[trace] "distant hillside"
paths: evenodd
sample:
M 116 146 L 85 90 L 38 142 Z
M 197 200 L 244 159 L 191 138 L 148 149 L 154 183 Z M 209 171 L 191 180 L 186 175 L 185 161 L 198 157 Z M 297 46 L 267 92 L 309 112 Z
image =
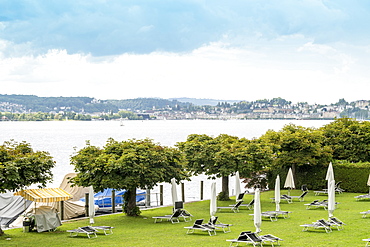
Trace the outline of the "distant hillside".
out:
M 178 109 L 190 106 L 192 103 L 184 103 L 176 100 L 172 100 L 152 98 L 143 98 L 120 100 L 99 100 L 89 97 L 40 97 L 33 95 L 4 95 L 0 94 L 0 112 L 24 113 L 25 112 L 54 112 L 58 113 L 59 111 L 82 113 L 103 113 L 101 112 L 110 113 L 116 113 L 121 109 L 134 111 L 138 110 L 140 111 L 170 109 Z
M 105 101 L 100 101 L 93 98 L 87 97 L 40 97 L 33 95 L 0 95 L 0 111 L 3 112 L 51 112 L 69 111 L 90 113 L 99 112 L 118 112 L 118 107 L 109 103 Z
M 170 98 L 170 100 L 176 100 L 180 102 L 186 102 L 199 106 L 208 105 L 215 106 L 219 103 L 227 102 L 228 103 L 237 103 L 241 101 L 242 100 L 223 100 L 209 99 L 205 99 L 189 98 L 183 97 L 185 98 Z

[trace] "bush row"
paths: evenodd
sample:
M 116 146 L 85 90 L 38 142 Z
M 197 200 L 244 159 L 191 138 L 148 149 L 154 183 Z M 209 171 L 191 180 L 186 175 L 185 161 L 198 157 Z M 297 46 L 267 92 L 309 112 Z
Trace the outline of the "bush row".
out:
M 352 163 L 344 161 L 335 161 L 333 164 L 334 176 L 336 182 L 342 181 L 340 187 L 347 192 L 364 193 L 369 193 L 369 187 L 367 183 L 370 171 L 370 162 Z M 309 190 L 321 190 L 327 187 L 327 182 L 325 179 L 328 166 L 311 166 L 304 165 L 295 168 L 295 185 L 298 190 L 304 184 L 306 184 Z M 283 187 L 289 168 L 285 167 L 271 170 L 267 173 L 268 186 L 272 189 L 275 187 L 275 180 L 277 175 L 280 175 L 281 187 Z

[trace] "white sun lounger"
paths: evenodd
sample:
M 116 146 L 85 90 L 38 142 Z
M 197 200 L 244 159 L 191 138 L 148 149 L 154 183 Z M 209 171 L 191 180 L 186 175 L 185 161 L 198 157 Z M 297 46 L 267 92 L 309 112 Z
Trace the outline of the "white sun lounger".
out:
M 89 237 L 87 238 L 95 238 L 97 237 L 96 233 L 98 232 L 97 230 L 89 226 L 84 226 L 86 227 L 80 227 L 76 229 L 71 230 L 67 230 L 67 232 L 69 232 L 71 237 L 75 237 L 79 235 L 77 234 L 85 234 Z M 90 235 L 93 235 L 93 237 L 90 237 Z
M 185 234 L 191 234 L 195 232 L 196 230 L 199 231 L 204 231 L 208 232 L 209 235 L 212 236 L 216 235 L 216 231 L 215 231 L 217 228 L 207 224 L 201 224 L 203 223 L 203 219 L 198 219 L 194 222 L 193 226 L 185 227 L 183 228 L 187 229 L 187 233 Z

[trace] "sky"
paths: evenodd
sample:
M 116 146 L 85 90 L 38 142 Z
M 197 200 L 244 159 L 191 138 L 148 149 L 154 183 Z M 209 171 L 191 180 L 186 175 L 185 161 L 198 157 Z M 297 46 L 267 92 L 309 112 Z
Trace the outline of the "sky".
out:
M 280 97 L 289 101 L 325 104 L 335 103 L 342 98 L 349 102 L 370 99 L 370 0 L 235 0 L 231 1 L 219 0 L 88 0 L 0 0 L 0 94 L 20 94 L 57 97 L 86 96 L 101 99 L 130 99 L 142 97 L 174 98 L 185 97 L 205 99 L 236 100 L 250 101 Z

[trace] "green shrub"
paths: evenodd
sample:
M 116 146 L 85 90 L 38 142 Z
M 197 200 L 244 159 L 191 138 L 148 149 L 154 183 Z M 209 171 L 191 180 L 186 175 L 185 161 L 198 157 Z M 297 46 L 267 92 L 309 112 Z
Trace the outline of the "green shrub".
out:
M 367 184 L 368 177 L 370 172 L 370 162 L 360 163 L 352 163 L 345 161 L 334 161 L 333 165 L 335 181 L 337 182 L 342 181 L 340 187 L 347 192 L 364 193 L 369 191 Z M 304 184 L 306 184 L 309 190 L 321 190 L 327 187 L 327 182 L 325 179 L 328 166 L 312 166 L 306 165 L 297 167 L 294 176 L 296 189 L 300 188 Z M 267 176 L 268 184 L 270 189 L 274 189 L 276 176 L 280 175 L 281 183 L 283 187 L 288 171 L 288 167 L 283 167 L 270 170 L 267 172 Z
M 222 192 L 220 192 L 217 197 L 217 200 L 222 201 L 226 201 L 230 200 L 228 193 Z
M 342 181 L 341 188 L 348 192 L 365 193 L 369 191 L 369 189 L 367 185 L 367 181 L 369 176 L 370 168 L 370 162 L 357 163 L 353 163 L 342 161 L 337 163 L 333 164 L 334 174 L 336 182 Z

